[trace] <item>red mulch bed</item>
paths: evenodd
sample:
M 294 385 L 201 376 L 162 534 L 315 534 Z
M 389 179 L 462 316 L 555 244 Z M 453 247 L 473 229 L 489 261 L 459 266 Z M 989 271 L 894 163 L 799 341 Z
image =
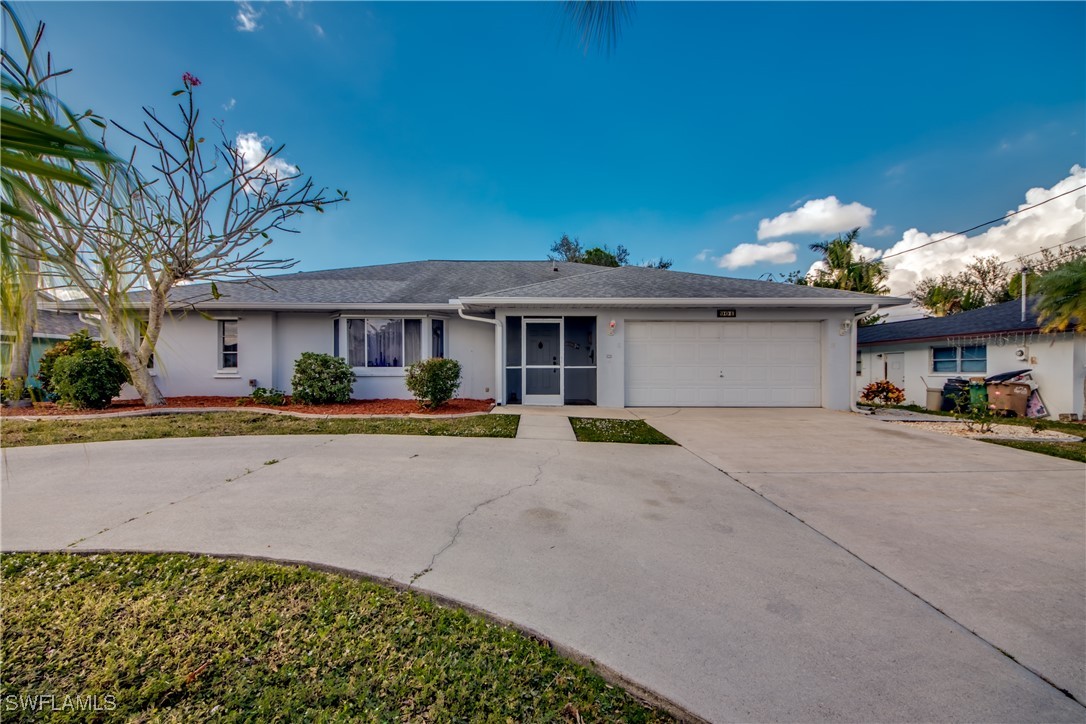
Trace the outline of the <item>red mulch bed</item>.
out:
M 184 396 L 167 398 L 167 407 L 178 408 L 193 408 L 212 407 L 246 409 L 255 408 L 328 415 L 389 415 L 422 414 L 445 415 L 489 411 L 494 405 L 494 400 L 453 399 L 435 411 L 423 409 L 413 400 L 388 399 L 370 400 L 353 400 L 344 404 L 315 405 L 287 404 L 282 406 L 258 405 L 248 402 L 239 406 L 237 397 L 217 396 Z M 100 410 L 78 410 L 68 407 L 61 407 L 53 403 L 36 403 L 30 408 L 2 408 L 2 416 L 32 415 L 37 416 L 84 414 L 88 415 L 154 409 L 160 410 L 164 408 L 148 408 L 139 400 L 116 400 L 107 408 Z

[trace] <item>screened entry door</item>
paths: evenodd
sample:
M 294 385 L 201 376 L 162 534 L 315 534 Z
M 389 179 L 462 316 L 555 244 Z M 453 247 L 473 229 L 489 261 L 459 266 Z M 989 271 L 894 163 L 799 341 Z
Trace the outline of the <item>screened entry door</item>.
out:
M 562 320 L 525 320 L 524 326 L 522 359 L 524 360 L 524 404 L 555 405 L 563 405 L 562 371 L 563 367 Z

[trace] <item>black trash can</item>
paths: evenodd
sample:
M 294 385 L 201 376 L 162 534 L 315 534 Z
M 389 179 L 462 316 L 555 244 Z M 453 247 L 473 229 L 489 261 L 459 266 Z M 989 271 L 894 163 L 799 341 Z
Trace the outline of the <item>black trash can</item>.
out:
M 969 409 L 970 389 L 970 384 L 967 379 L 959 377 L 950 378 L 944 383 L 943 390 L 943 400 L 941 408 L 943 412 L 952 412 L 958 410 L 965 411 Z

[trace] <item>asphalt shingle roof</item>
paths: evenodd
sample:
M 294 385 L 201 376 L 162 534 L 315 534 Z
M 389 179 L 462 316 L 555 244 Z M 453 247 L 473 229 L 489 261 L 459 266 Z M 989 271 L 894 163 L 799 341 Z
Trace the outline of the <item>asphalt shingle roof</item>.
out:
M 78 313 L 72 312 L 59 312 L 47 309 L 39 308 L 37 312 L 37 320 L 34 333 L 34 337 L 66 338 L 76 331 L 87 330 L 93 337 L 97 338 L 99 334 L 97 329 L 90 327 L 79 319 Z M 7 334 L 10 331 L 5 329 L 3 333 Z
M 890 298 L 829 289 L 631 266 L 615 268 L 565 262 L 535 261 L 421 261 L 278 275 L 264 278 L 268 286 L 225 281 L 216 285 L 222 297 L 212 300 L 209 283 L 176 287 L 171 294 L 171 302 L 177 305 L 196 304 L 200 307 L 225 309 L 252 305 L 288 308 L 307 305 L 340 305 L 344 306 L 446 304 L 453 299 L 517 298 L 672 299 L 812 299 L 855 300 L 859 304 L 896 302 Z M 136 306 L 146 301 L 146 294 L 134 294 L 131 299 Z
M 1025 322 L 1021 321 L 1021 302 L 1017 300 L 941 317 L 935 317 L 874 325 L 858 328 L 858 341 L 860 345 L 924 339 L 947 338 L 1006 332 L 1035 331 L 1039 329 L 1035 307 L 1036 299 L 1031 299 L 1029 303 Z
M 635 266 L 613 268 L 605 267 L 587 274 L 543 281 L 535 284 L 488 292 L 479 296 L 486 298 L 590 298 L 613 299 L 635 298 L 650 299 L 784 298 L 805 299 L 855 299 L 859 303 L 889 302 L 887 297 L 815 287 L 757 280 L 732 278 Z
M 411 262 L 277 275 L 264 278 L 271 288 L 249 283 L 218 283 L 221 299 L 209 301 L 210 284 L 199 284 L 177 287 L 170 296 L 173 302 L 200 301 L 200 307 L 227 307 L 238 304 L 335 304 L 354 305 L 377 304 L 446 304 L 453 298 L 480 294 L 489 290 L 518 286 L 553 279 L 588 273 L 601 268 L 596 266 L 566 262 L 532 261 L 417 261 Z M 142 295 L 133 295 L 133 300 L 138 304 Z

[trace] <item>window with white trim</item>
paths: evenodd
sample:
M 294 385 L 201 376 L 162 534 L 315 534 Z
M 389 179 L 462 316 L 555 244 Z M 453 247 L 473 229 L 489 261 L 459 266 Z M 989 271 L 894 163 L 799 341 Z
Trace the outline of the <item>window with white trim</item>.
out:
M 987 365 L 986 345 L 973 345 L 966 346 L 931 347 L 931 372 L 936 373 L 985 373 Z
M 350 318 L 346 320 L 347 358 L 350 365 L 357 368 L 402 368 L 420 360 L 422 348 L 422 319 L 376 318 Z
M 236 372 L 238 368 L 238 320 L 218 320 L 218 365 L 220 370 Z

